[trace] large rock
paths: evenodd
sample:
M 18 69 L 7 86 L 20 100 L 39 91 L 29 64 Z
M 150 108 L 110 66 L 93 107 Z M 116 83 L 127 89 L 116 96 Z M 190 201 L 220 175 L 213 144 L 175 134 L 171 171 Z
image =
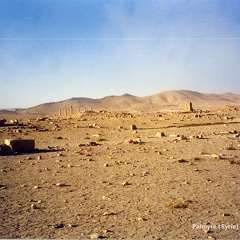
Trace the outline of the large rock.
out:
M 11 147 L 5 144 L 1 144 L 0 147 L 0 156 L 4 156 L 13 154 Z
M 33 152 L 35 148 L 35 140 L 31 139 L 16 139 L 18 140 L 12 139 L 6 139 L 5 142 L 6 145 L 10 146 L 13 152 L 16 153 L 14 152 L 22 153 L 26 153 Z

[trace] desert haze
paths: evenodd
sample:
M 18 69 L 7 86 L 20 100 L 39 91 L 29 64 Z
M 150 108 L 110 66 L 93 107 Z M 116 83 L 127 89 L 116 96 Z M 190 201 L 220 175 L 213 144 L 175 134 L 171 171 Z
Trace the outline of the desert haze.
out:
M 0 162 L 1 166 L 0 191 L 0 238 L 35 238 L 98 239 L 102 238 L 113 239 L 239 239 L 240 215 L 240 101 L 240 95 L 228 93 L 224 94 L 205 94 L 189 91 L 168 91 L 145 97 L 138 97 L 127 94 L 120 96 L 111 96 L 100 99 L 74 98 L 60 102 L 43 104 L 31 108 L 12 111 L 1 111 L 0 120 Z M 193 110 L 185 110 L 185 103 L 193 103 Z M 74 111 L 71 115 L 70 108 Z

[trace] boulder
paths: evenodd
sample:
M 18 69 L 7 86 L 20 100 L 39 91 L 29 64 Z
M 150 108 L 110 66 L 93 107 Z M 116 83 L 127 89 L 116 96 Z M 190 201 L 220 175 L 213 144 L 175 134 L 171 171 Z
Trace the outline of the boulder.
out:
M 9 146 L 14 153 L 16 152 L 21 153 L 26 153 L 33 152 L 35 148 L 35 140 L 31 139 L 5 139 L 5 144 Z

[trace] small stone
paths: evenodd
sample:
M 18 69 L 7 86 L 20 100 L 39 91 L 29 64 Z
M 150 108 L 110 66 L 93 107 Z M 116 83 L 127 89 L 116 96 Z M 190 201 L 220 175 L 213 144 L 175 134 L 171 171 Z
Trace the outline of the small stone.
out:
M 103 167 L 109 167 L 109 164 L 107 163 L 103 165 L 105 166 Z
M 204 229 L 204 233 L 208 234 L 209 232 L 210 234 L 210 230 L 208 229 Z
M 189 161 L 187 160 L 183 159 L 180 159 L 176 160 L 180 163 L 184 163 Z
M 178 136 L 178 140 L 188 140 L 188 138 L 186 136 L 182 135 L 179 137 Z
M 136 125 L 131 125 L 130 128 L 132 130 L 137 130 L 137 129 Z
M 121 184 L 124 186 L 130 185 L 131 184 L 127 181 L 126 181 Z
M 92 146 L 98 146 L 101 145 L 95 142 L 89 142 L 89 145 Z
M 97 233 L 93 233 L 90 235 L 90 239 L 97 239 L 101 236 Z
M 54 223 L 53 228 L 58 229 L 59 228 L 63 228 L 64 226 L 65 225 L 61 223 L 59 224 L 55 224 Z
M 39 208 L 34 204 L 32 204 L 31 207 L 31 209 L 35 210 Z
M 34 189 L 40 189 L 41 187 L 36 185 L 35 187 L 34 185 Z
M 77 227 L 79 226 L 76 224 L 68 224 L 68 226 L 72 228 Z
M 166 135 L 162 132 L 157 132 L 155 136 L 161 138 L 161 137 L 165 137 Z
M 220 155 L 215 154 L 211 154 L 211 157 L 215 159 L 220 159 Z
M 194 169 L 195 173 L 196 172 L 202 171 L 199 169 Z
M 110 200 L 112 199 L 106 196 L 102 196 L 102 200 Z
M 38 155 L 38 160 L 41 160 L 42 158 L 41 154 L 39 157 Z
M 150 173 L 147 172 L 142 172 L 142 176 L 146 176 Z
M 56 186 L 62 187 L 67 186 L 65 183 L 57 183 Z
M 223 216 L 232 216 L 228 213 L 223 213 Z
M 114 215 L 114 213 L 110 212 L 104 212 L 103 215 L 104 216 Z

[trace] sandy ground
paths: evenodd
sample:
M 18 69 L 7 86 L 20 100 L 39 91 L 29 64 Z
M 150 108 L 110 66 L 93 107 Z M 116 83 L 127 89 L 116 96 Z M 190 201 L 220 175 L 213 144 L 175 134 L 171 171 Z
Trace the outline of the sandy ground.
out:
M 12 138 L 35 139 L 37 152 L 29 154 L 18 154 L 10 156 L 0 156 L 1 175 L 0 202 L 1 223 L 0 228 L 0 238 L 76 238 L 149 239 L 238 239 L 240 224 L 240 136 L 240 108 L 224 108 L 216 111 L 197 113 L 131 113 L 86 113 L 66 118 L 22 119 L 23 126 L 8 126 L 0 127 L 0 140 L 3 144 L 5 139 Z M 137 130 L 129 129 L 132 124 L 137 125 Z M 160 136 L 162 132 L 166 136 Z

